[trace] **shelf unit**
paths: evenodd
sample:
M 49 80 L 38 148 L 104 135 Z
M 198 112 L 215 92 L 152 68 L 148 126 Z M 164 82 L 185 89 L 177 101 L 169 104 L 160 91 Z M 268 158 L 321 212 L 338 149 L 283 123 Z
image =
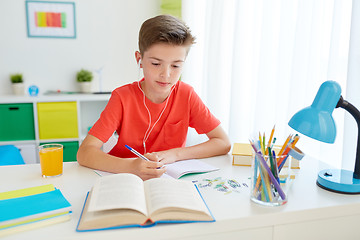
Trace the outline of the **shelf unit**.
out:
M 37 153 L 37 147 L 42 144 L 53 142 L 61 143 L 73 147 L 71 155 L 67 154 L 68 158 L 63 161 L 75 161 L 74 152 L 76 152 L 80 144 L 87 134 L 88 130 L 96 121 L 105 107 L 110 97 L 110 94 L 53 94 L 51 95 L 43 95 L 35 97 L 19 96 L 0 96 L 0 119 L 0 123 L 4 123 L 8 125 L 16 126 L 16 129 L 2 129 L 2 133 L 0 128 L 0 145 L 14 145 L 19 148 L 26 163 L 39 163 L 39 157 Z M 63 103 L 58 105 L 63 106 L 68 104 L 72 105 L 75 112 L 74 114 L 70 114 L 64 110 L 64 118 L 69 116 L 68 120 L 75 123 L 73 130 L 77 132 L 72 137 L 56 137 L 56 133 L 49 138 L 40 137 L 40 128 L 44 129 L 44 128 L 39 121 L 39 113 L 43 115 L 42 108 L 38 109 L 39 103 L 40 106 L 47 105 L 43 103 L 54 103 L 56 104 L 50 104 L 49 110 L 55 113 L 55 117 L 63 115 L 56 111 L 63 111 L 63 109 L 56 110 L 57 103 Z M 10 108 L 15 105 L 15 109 L 19 106 L 27 106 L 32 106 L 32 114 L 24 111 L 25 115 L 23 119 L 16 119 L 16 122 L 12 123 L 7 121 L 7 117 L 1 110 L 7 107 Z M 29 118 L 33 118 L 33 126 L 35 136 L 25 140 L 18 136 L 23 134 L 22 132 L 28 129 L 28 122 L 32 122 Z M 11 140 L 7 140 L 3 133 L 7 131 L 11 131 L 15 133 L 15 139 L 11 136 Z M 61 124 L 66 122 L 62 119 L 53 119 Z M 21 126 L 25 126 L 25 130 L 21 128 Z M 46 121 L 50 121 L 48 117 Z M 23 117 L 20 113 L 21 118 Z

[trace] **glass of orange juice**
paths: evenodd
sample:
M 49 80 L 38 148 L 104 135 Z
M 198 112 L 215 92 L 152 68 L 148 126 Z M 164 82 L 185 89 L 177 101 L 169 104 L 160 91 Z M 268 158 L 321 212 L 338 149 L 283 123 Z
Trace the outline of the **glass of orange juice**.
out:
M 45 144 L 40 146 L 39 147 L 39 152 L 42 177 L 54 177 L 62 175 L 63 169 L 63 145 L 59 144 Z

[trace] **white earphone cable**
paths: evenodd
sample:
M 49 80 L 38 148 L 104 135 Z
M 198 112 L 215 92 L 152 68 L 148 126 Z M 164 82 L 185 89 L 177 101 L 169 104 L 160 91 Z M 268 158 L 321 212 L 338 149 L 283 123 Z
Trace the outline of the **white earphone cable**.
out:
M 157 123 L 158 123 L 162 116 L 165 111 L 168 104 L 168 102 L 173 91 L 175 87 L 176 86 L 173 86 L 169 95 L 166 100 L 165 106 L 164 107 L 160 114 L 158 119 L 155 122 L 151 128 L 151 114 L 146 104 L 145 99 L 145 94 L 143 90 L 141 89 L 140 84 L 140 80 L 138 83 L 139 90 L 140 89 L 143 94 L 143 103 L 148 113 L 149 119 L 149 124 L 144 136 L 143 141 L 144 153 L 146 153 L 146 142 L 148 139 L 152 131 Z

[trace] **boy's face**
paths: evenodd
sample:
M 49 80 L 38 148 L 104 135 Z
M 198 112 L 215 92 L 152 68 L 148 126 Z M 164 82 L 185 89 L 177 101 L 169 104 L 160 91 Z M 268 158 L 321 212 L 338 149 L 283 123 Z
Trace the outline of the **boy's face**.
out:
M 141 62 L 143 69 L 145 80 L 144 90 L 146 94 L 150 99 L 156 96 L 161 98 L 162 97 L 167 97 L 171 90 L 171 87 L 175 85 L 178 80 L 179 80 L 186 57 L 188 48 L 184 46 L 180 46 L 172 45 L 164 43 L 158 43 L 151 46 L 148 50 L 144 52 Z

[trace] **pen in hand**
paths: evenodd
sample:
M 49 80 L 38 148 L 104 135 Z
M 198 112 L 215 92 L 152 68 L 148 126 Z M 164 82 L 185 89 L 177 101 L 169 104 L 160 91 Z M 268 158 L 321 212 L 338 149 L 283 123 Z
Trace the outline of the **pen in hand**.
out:
M 147 161 L 151 161 L 150 160 L 138 152 L 134 149 L 127 145 L 124 146 L 128 149 L 129 149 L 129 150 L 140 158 Z
M 134 149 L 127 145 L 124 146 L 128 149 L 129 149 L 129 150 L 140 158 L 147 161 L 151 161 L 150 160 L 138 152 Z M 160 167 L 156 168 L 158 169 L 162 169 L 164 166 Z
M 125 144 L 125 147 L 131 151 L 133 153 L 140 158 L 145 160 L 146 161 L 150 161 L 150 160 L 140 153 L 131 147 Z M 158 167 L 157 169 L 160 169 L 164 167 L 163 165 L 162 167 Z

